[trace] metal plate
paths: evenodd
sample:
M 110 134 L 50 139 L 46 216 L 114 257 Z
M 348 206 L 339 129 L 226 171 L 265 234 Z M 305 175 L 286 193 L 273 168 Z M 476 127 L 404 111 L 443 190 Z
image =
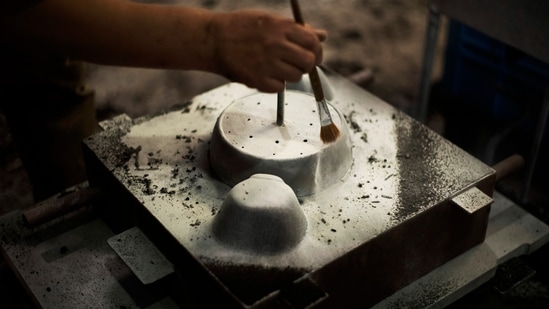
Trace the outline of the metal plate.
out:
M 139 228 L 134 227 L 110 238 L 107 241 L 109 245 L 128 266 L 143 284 L 150 284 L 155 282 L 174 272 L 174 266 L 166 258 L 142 232 Z

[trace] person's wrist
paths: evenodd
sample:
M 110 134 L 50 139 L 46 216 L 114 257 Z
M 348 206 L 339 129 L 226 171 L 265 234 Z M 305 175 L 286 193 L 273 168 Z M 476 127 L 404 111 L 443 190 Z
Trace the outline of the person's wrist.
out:
M 212 13 L 207 19 L 206 24 L 206 28 L 207 36 L 206 43 L 208 54 L 209 61 L 208 61 L 211 66 L 212 67 L 208 69 L 214 73 L 222 75 L 227 77 L 228 73 L 225 61 L 225 57 L 223 49 L 223 39 L 224 23 L 225 13 Z

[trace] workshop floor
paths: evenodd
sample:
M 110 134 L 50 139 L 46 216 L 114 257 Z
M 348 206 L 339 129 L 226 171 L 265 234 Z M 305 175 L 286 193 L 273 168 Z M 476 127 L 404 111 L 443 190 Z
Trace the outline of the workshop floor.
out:
M 329 37 L 325 44 L 325 64 L 332 69 L 359 82 L 363 87 L 396 107 L 407 110 L 417 102 L 427 11 L 426 0 L 393 0 L 389 1 L 369 0 L 338 1 L 334 0 L 321 0 L 316 2 L 313 10 L 303 2 L 302 9 L 308 23 L 329 30 Z M 105 119 L 123 113 L 135 118 L 184 101 L 193 96 L 226 82 L 223 78 L 204 73 L 125 68 L 90 65 L 88 84 L 95 89 L 98 118 Z M 549 308 L 549 245 L 529 256 L 514 260 L 493 279 L 474 292 L 453 304 L 450 308 Z M 0 215 L 16 209 L 23 209 L 33 205 L 31 187 L 4 117 L 0 113 Z M 432 128 L 471 153 L 480 157 L 483 150 L 481 146 L 486 132 L 490 132 L 490 122 L 485 119 L 472 119 L 464 112 L 442 108 L 433 110 L 430 124 Z M 545 222 L 549 224 L 549 193 L 543 177 L 549 170 L 547 142 L 544 143 L 527 203 L 520 205 Z M 0 259 L 0 308 L 31 308 L 19 286 L 13 284 L 16 280 L 4 262 Z M 267 9 L 289 15 L 289 5 L 284 1 L 197 1 L 184 1 L 190 5 L 199 5 L 218 10 L 254 7 Z M 501 182 L 497 189 L 513 200 L 519 195 L 523 180 L 518 172 Z M 516 135 L 504 140 L 497 150 L 496 157 L 504 157 L 515 150 L 524 151 L 525 147 L 522 136 Z M 434 72 L 435 80 L 441 76 L 445 33 L 441 31 Z M 433 106 L 438 107 L 437 96 L 433 95 Z

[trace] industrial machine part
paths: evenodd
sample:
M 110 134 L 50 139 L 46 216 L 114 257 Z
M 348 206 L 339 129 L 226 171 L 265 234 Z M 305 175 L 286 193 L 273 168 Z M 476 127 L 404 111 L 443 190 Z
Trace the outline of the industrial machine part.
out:
M 353 151 L 353 163 L 347 174 L 335 184 L 311 195 L 299 198 L 308 222 L 306 235 L 298 245 L 290 250 L 275 254 L 254 254 L 222 245 L 212 236 L 211 223 L 230 188 L 218 178 L 211 168 L 207 153 L 212 130 L 219 114 L 230 104 L 255 92 L 239 84 L 229 84 L 195 97 L 190 103 L 172 110 L 134 120 L 123 116 L 113 120 L 105 131 L 85 140 L 85 149 L 90 185 L 100 187 L 109 198 L 100 209 L 102 216 L 117 233 L 137 225 L 175 267 L 178 278 L 191 283 L 195 289 L 207 288 L 212 297 L 206 301 L 219 302 L 225 307 L 277 307 L 284 303 L 318 307 L 360 305 L 371 306 L 484 240 L 496 176 L 495 171 L 403 113 L 341 77 L 326 71 L 333 106 L 343 115 L 349 127 Z
M 330 97 L 349 125 L 353 148 L 353 163 L 349 172 L 337 183 L 313 195 L 298 198 L 307 220 L 306 234 L 296 246 L 277 254 L 252 254 L 247 261 L 243 252 L 226 248 L 210 236 L 208 226 L 216 216 L 230 187 L 218 179 L 208 165 L 208 142 L 214 122 L 225 106 L 249 94 L 252 90 L 231 83 L 199 96 L 183 106 L 135 120 L 122 116 L 102 123 L 103 132 L 85 141 L 91 188 L 100 192 L 86 203 L 75 203 L 82 210 L 92 205 L 95 211 L 74 211 L 54 220 L 29 228 L 18 211 L 0 218 L 1 248 L 8 262 L 37 304 L 45 308 L 102 307 L 150 308 L 205 307 L 216 305 L 226 308 L 293 307 L 310 308 L 360 306 L 393 307 L 448 304 L 490 278 L 498 264 L 514 256 L 531 252 L 548 241 L 549 227 L 493 191 L 494 182 L 522 165 L 521 158 L 515 156 L 491 168 L 486 166 L 420 124 L 340 77 L 328 72 Z M 58 197 L 47 203 L 54 208 Z M 295 89 L 302 91 L 307 88 L 296 85 Z M 86 187 L 69 194 L 77 194 Z
M 78 184 L 63 191 L 46 200 L 42 201 L 33 207 L 24 211 L 22 215 L 25 223 L 30 229 L 69 213 L 83 207 L 89 207 L 94 200 L 100 196 L 101 192 L 98 187 L 89 187 L 89 186 L 86 180 L 85 182 Z

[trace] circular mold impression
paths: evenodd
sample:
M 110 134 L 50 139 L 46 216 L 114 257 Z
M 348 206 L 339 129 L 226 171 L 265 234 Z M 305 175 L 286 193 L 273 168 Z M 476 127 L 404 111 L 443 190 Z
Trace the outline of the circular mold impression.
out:
M 260 253 L 274 253 L 292 248 L 300 242 L 306 234 L 307 224 L 306 217 L 302 210 L 298 200 L 292 189 L 277 176 L 265 174 L 256 174 L 234 186 L 228 194 L 212 222 L 212 231 L 216 238 L 226 245 L 240 249 Z
M 346 174 L 352 164 L 352 147 L 348 128 L 342 115 L 332 106 L 328 104 L 334 123 L 339 128 L 341 135 L 335 142 L 324 144 L 320 137 L 320 122 L 315 98 L 311 94 L 294 91 L 286 91 L 285 99 L 284 122 L 282 126 L 276 125 L 277 105 L 277 94 L 258 93 L 242 98 L 229 105 L 218 117 L 212 135 L 209 154 L 211 166 L 220 179 L 228 185 L 233 186 L 255 174 L 259 173 L 276 175 L 292 188 L 297 196 L 309 195 L 324 189 L 338 181 Z

